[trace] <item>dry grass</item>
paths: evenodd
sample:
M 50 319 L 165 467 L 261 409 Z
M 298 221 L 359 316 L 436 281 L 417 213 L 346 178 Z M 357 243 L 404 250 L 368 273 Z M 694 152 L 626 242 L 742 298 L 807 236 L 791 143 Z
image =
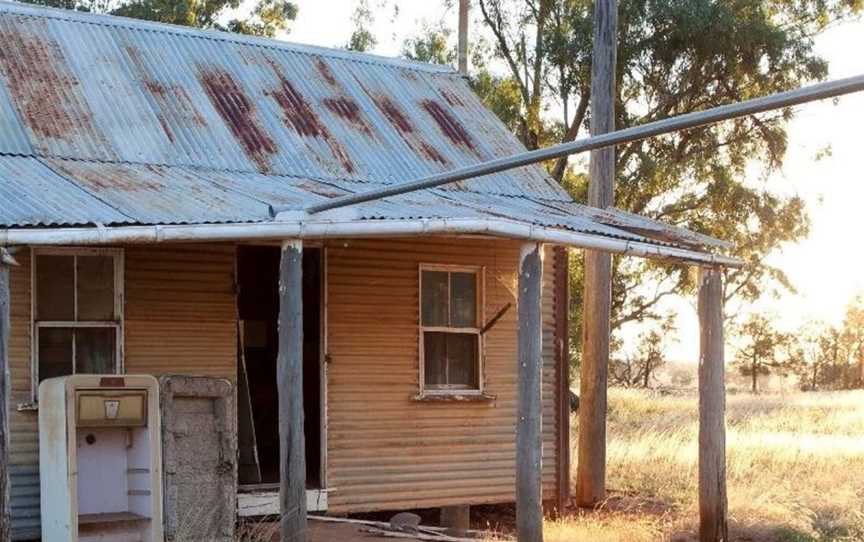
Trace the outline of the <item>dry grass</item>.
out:
M 796 542 L 815 541 L 864 541 L 864 392 L 837 393 L 794 393 L 767 396 L 731 395 L 728 399 L 727 466 L 730 524 L 733 540 Z M 581 515 L 547 524 L 548 540 L 627 540 L 691 540 L 695 532 L 697 513 L 697 407 L 695 395 L 666 396 L 653 392 L 611 389 L 610 393 L 608 464 L 608 486 L 613 490 L 605 511 Z

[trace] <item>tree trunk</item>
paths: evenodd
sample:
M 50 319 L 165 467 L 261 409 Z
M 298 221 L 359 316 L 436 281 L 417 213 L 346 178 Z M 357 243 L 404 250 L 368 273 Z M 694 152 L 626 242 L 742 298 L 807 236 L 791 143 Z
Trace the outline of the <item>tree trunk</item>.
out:
M 610 335 L 611 299 L 611 256 L 607 253 L 585 250 L 585 263 L 583 322 L 583 357 L 581 367 L 577 479 L 576 496 L 577 504 L 584 507 L 593 506 L 605 499 L 607 389 Z M 591 135 L 597 135 L 615 130 L 616 63 L 617 49 L 617 0 L 596 0 L 594 15 L 594 46 L 591 88 Z M 614 204 L 615 148 L 606 148 L 591 152 L 588 204 L 604 209 Z
M 751 389 L 753 394 L 758 394 L 758 381 L 757 383 L 758 375 L 758 364 L 754 361 L 751 366 Z
M 700 542 L 724 542 L 728 540 L 725 454 L 725 371 L 722 301 L 722 281 L 720 271 L 715 269 L 700 269 L 698 304 L 700 328 L 699 395 L 699 486 Z
M 5 542 L 9 540 L 11 528 L 10 521 L 10 474 L 9 470 L 10 438 L 9 428 L 10 396 L 9 351 L 8 347 L 10 331 L 10 270 L 8 265 L 0 261 L 0 541 Z
M 279 421 L 281 542 L 304 542 L 306 538 L 306 475 L 303 394 L 303 321 L 302 244 L 298 241 L 287 241 L 282 244 L 280 267 L 279 298 L 279 348 L 277 370 Z
M 516 512 L 517 518 L 517 536 L 519 542 L 543 542 L 542 477 L 542 320 L 541 300 L 542 290 L 542 246 L 533 242 L 522 246 L 519 273 L 518 326 L 518 388 Z

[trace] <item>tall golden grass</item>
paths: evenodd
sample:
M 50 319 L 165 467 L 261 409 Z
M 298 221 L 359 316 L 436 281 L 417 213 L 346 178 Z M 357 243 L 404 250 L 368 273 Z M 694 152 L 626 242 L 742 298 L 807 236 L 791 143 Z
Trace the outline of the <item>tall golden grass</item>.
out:
M 793 542 L 826 541 L 864 541 L 864 391 L 827 393 L 792 393 L 773 395 L 730 395 L 727 400 L 727 472 L 730 525 L 732 540 Z M 666 396 L 652 391 L 611 389 L 609 397 L 607 476 L 610 497 L 604 509 L 546 523 L 547 541 L 590 541 L 694 540 L 697 526 L 697 443 L 698 423 L 696 394 Z M 575 444 L 579 427 L 574 427 L 572 440 Z

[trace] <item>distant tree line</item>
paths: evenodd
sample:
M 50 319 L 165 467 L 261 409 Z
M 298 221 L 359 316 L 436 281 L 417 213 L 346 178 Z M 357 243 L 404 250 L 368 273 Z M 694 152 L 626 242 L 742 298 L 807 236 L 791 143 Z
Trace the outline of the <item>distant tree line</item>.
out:
M 792 376 L 797 377 L 800 389 L 807 391 L 830 390 L 844 390 L 864 388 L 864 296 L 858 295 L 847 307 L 844 320 L 839 325 L 830 325 L 823 322 L 811 323 L 792 333 L 777 330 L 771 319 L 762 314 L 754 314 L 734 330 L 742 341 L 733 364 L 742 375 L 750 378 L 752 392 L 757 393 L 759 389 L 759 378 L 768 375 Z

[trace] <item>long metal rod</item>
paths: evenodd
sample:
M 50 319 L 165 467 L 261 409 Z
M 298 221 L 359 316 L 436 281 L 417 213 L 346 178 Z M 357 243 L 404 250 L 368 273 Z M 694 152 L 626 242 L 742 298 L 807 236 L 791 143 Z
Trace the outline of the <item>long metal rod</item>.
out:
M 864 75 L 852 77 L 813 85 L 790 91 L 657 121 L 638 126 L 523 153 L 429 176 L 413 181 L 360 193 L 337 197 L 325 202 L 309 206 L 305 209 L 307 213 L 313 214 L 332 209 L 439 186 L 532 164 L 569 155 L 640 140 L 673 132 L 699 127 L 745 116 L 853 93 L 864 90 Z M 289 209 L 276 209 L 277 213 Z

